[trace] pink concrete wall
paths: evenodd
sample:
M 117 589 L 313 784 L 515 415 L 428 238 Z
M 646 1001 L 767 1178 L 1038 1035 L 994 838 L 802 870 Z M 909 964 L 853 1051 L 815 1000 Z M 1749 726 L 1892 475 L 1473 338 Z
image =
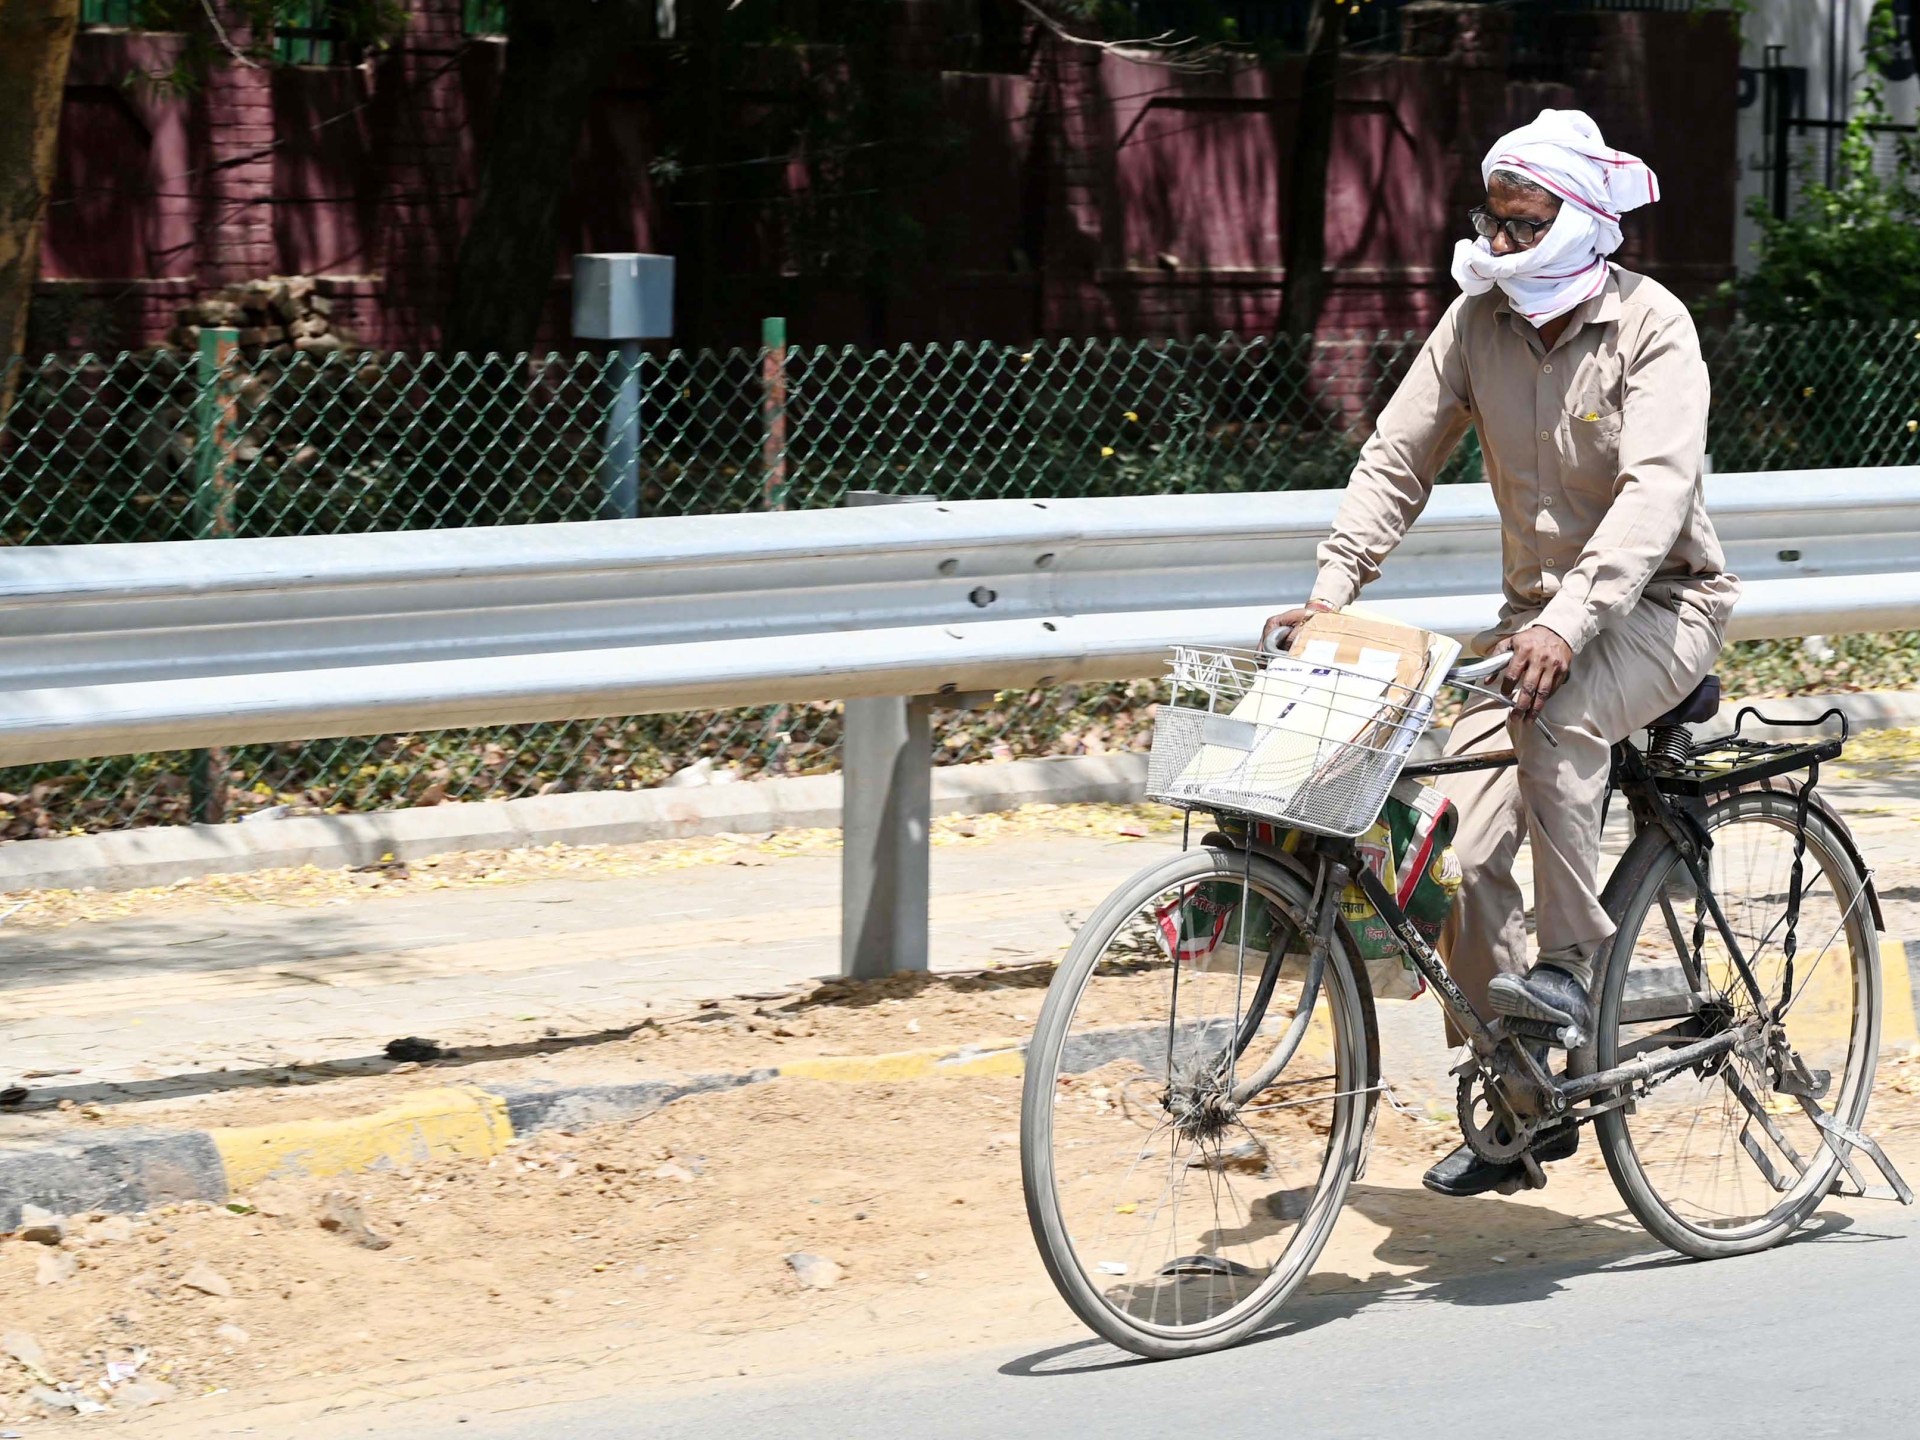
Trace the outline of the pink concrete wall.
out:
M 704 343 L 754 344 L 761 314 L 787 314 L 795 341 L 864 343 L 1107 334 L 1150 336 L 1272 329 L 1284 281 L 1281 243 L 1299 64 L 1249 64 L 1222 75 L 1188 75 L 1057 44 L 1039 44 L 1027 74 L 937 74 L 944 117 L 967 137 L 954 163 L 902 194 L 925 238 L 881 295 L 796 270 L 783 206 L 727 203 L 703 215 L 694 189 L 662 190 L 648 168 L 666 148 L 656 76 L 662 53 L 632 55 L 593 112 L 563 223 L 545 340 L 566 346 L 566 256 L 581 250 L 647 248 L 681 255 L 683 333 Z M 46 243 L 38 333 L 48 344 L 118 348 L 158 342 L 194 292 L 269 272 L 318 274 L 337 320 L 366 345 L 418 349 L 433 344 L 492 113 L 503 47 L 462 36 L 459 0 L 415 0 L 406 40 L 364 66 L 218 70 L 187 98 L 122 83 L 131 72 L 167 70 L 179 42 L 166 36 L 83 33 L 76 44 Z M 1410 23 L 1403 56 L 1354 58 L 1343 75 L 1328 211 L 1328 253 L 1335 272 L 1324 333 L 1424 328 L 1452 296 L 1445 261 L 1478 187 L 1477 158 L 1498 131 L 1546 104 L 1580 104 L 1660 171 L 1668 202 L 1632 218 L 1624 258 L 1695 294 L 1731 272 L 1736 40 L 1724 17 L 1619 12 L 1559 17 L 1552 84 L 1540 81 L 1540 58 L 1516 53 L 1502 6 L 1433 11 Z M 742 125 L 790 107 L 795 61 L 781 53 L 735 77 L 726 104 Z M 902 42 L 903 63 L 935 64 L 936 45 Z M 809 171 L 797 162 L 784 175 L 788 194 L 804 193 Z

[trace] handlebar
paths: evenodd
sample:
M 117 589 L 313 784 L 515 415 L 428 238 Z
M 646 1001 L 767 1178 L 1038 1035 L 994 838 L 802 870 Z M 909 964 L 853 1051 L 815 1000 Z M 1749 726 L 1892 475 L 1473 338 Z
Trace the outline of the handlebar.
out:
M 1448 683 L 1463 684 L 1474 684 L 1494 677 L 1503 671 L 1511 659 L 1511 652 L 1504 652 L 1483 659 L 1456 666 L 1447 675 Z

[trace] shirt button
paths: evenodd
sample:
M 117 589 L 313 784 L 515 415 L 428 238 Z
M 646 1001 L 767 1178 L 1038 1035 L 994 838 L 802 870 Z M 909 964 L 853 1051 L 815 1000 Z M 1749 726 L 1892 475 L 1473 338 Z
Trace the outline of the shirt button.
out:
M 1551 559 L 1548 559 L 1543 562 L 1545 568 L 1550 570 L 1556 568 L 1556 562 Z
M 1544 441 L 1550 439 L 1549 431 L 1543 430 L 1539 434 L 1539 438 Z
M 1550 508 L 1553 502 L 1551 496 L 1543 496 L 1541 501 L 1543 508 Z
M 1551 363 L 1545 363 L 1542 368 L 1544 373 L 1551 373 L 1553 368 Z

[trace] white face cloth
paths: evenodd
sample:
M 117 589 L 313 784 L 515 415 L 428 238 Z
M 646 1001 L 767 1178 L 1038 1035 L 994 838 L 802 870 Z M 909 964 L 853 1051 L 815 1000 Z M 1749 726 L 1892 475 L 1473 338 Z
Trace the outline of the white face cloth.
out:
M 1544 187 L 1563 201 L 1555 220 L 1532 249 L 1496 257 L 1487 239 L 1460 240 L 1455 248 L 1452 275 L 1468 295 L 1478 295 L 1498 284 L 1521 315 L 1538 326 L 1566 313 L 1601 291 L 1609 271 L 1604 258 L 1621 246 L 1620 214 L 1659 199 L 1658 181 L 1643 161 L 1605 145 L 1593 120 L 1581 111 L 1544 109 L 1533 122 L 1502 137 L 1482 160 L 1483 183 L 1497 170 L 1510 171 Z

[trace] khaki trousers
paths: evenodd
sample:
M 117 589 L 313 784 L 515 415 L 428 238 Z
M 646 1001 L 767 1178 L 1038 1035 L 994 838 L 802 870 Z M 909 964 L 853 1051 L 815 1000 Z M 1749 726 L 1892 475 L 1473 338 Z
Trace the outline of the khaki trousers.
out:
M 1484 700 L 1466 710 L 1452 730 L 1446 754 L 1467 755 L 1513 747 L 1518 767 L 1443 777 L 1437 782 L 1459 809 L 1455 846 L 1464 881 L 1438 946 L 1452 976 L 1484 1016 L 1488 983 L 1496 973 L 1525 973 L 1528 965 L 1523 895 L 1512 869 L 1522 837 L 1532 850 L 1537 936 L 1541 959 L 1554 959 L 1591 982 L 1590 961 L 1615 928 L 1599 901 L 1596 886 L 1602 814 L 1612 746 L 1678 704 L 1709 671 L 1721 648 L 1725 622 L 1683 602 L 1674 607 L 1646 600 L 1598 633 L 1573 660 L 1568 677 L 1544 708 L 1543 717 L 1560 744 L 1550 748 L 1532 724 L 1511 724 L 1507 708 Z M 1463 1043 L 1449 1022 L 1450 1042 Z

